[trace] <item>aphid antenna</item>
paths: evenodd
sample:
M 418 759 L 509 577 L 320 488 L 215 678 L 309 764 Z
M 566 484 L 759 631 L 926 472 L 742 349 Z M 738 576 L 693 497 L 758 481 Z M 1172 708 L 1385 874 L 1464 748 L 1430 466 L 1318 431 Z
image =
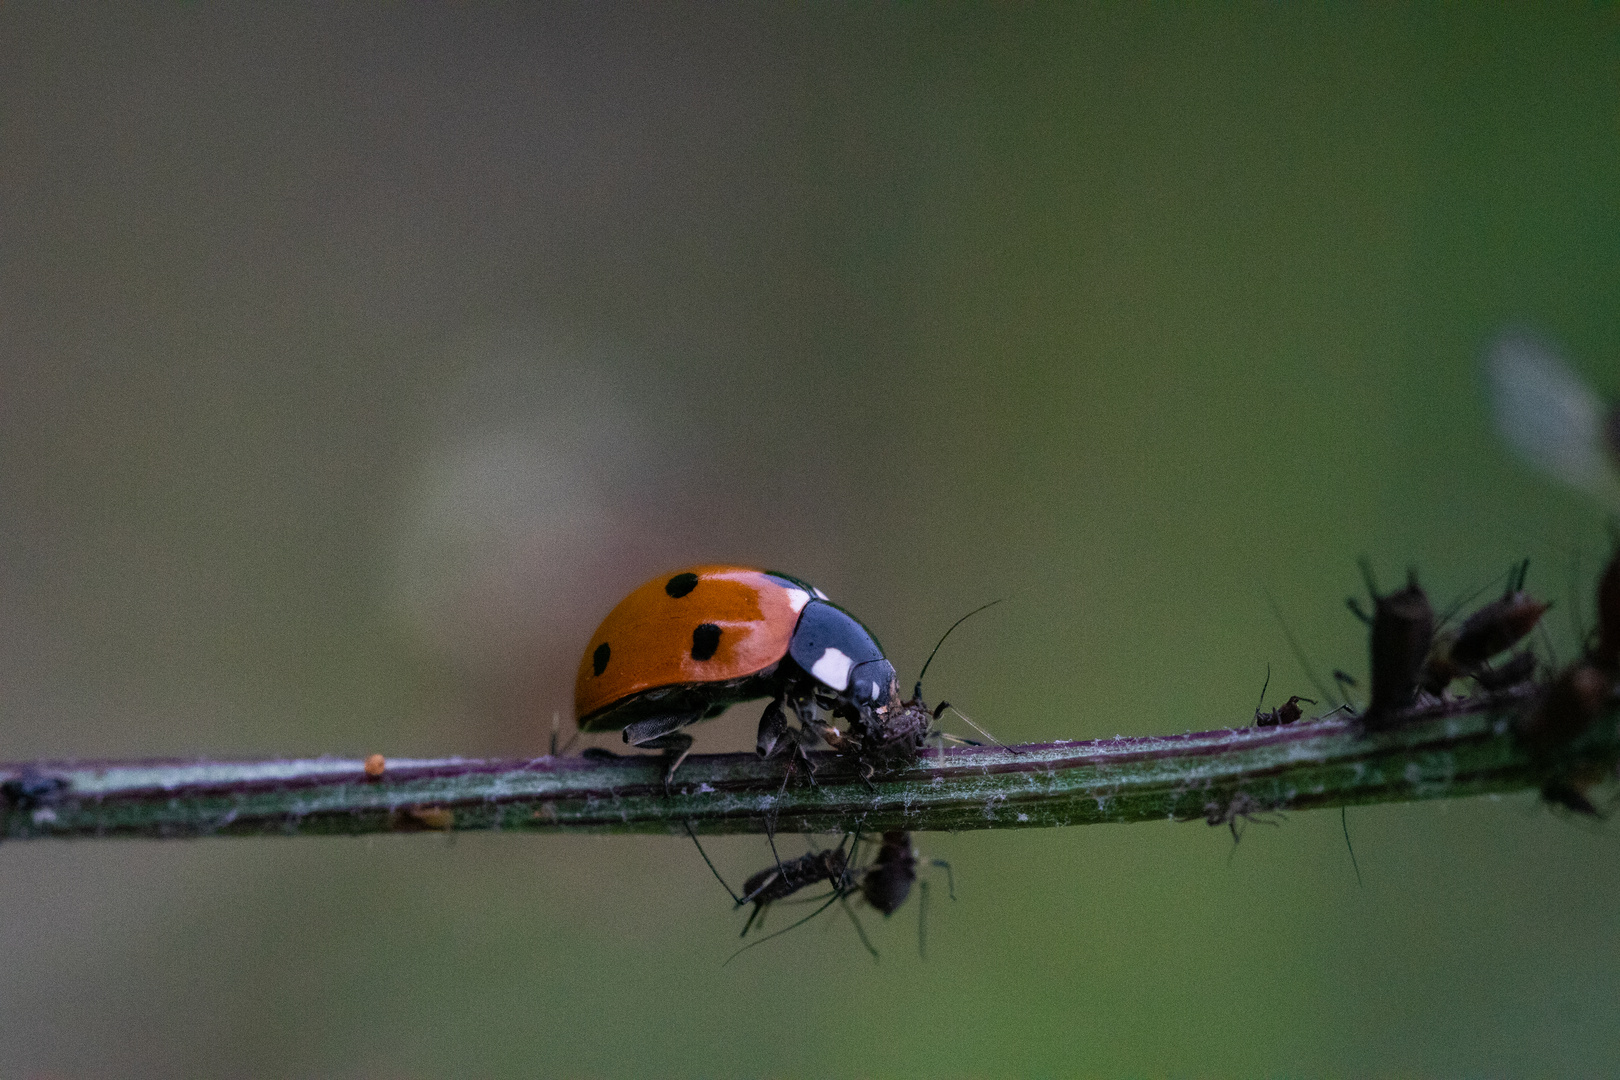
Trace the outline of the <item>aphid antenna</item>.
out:
M 1375 598 L 1380 595 L 1369 555 L 1363 554 L 1358 557 L 1358 566 L 1361 572 L 1364 583 L 1370 595 Z
M 703 859 L 717 880 L 727 892 L 739 907 L 746 901 L 735 893 L 721 875 L 698 840 L 689 820 L 683 819 L 683 825 L 699 851 Z
M 999 598 L 983 605 L 964 615 L 949 627 L 937 642 L 919 673 L 915 686 L 913 698 L 920 701 L 923 679 L 929 666 L 944 642 L 955 629 L 974 615 L 998 604 L 1004 602 L 1006 598 Z
M 1358 863 L 1351 842 L 1347 821 L 1347 807 L 1341 805 L 1341 825 L 1346 845 L 1356 877 L 1358 888 L 1364 887 Z
M 1354 677 L 1339 669 L 1334 669 L 1333 676 L 1336 684 L 1341 687 L 1358 687 L 1358 682 Z M 1344 693 L 1344 707 L 1355 710 L 1349 694 Z M 1331 694 L 1328 700 L 1332 700 Z
M 1550 667 L 1556 671 L 1562 666 L 1558 658 L 1557 650 L 1550 633 L 1545 624 L 1541 624 L 1538 628 L 1541 635 L 1543 647 L 1546 651 Z
M 1581 568 L 1582 556 L 1581 548 L 1577 544 L 1571 552 L 1568 591 L 1572 633 L 1576 642 L 1583 642 L 1589 633 L 1582 608 Z M 1545 633 L 1545 625 L 1542 628 Z
M 1266 692 L 1269 686 L 1269 681 L 1271 673 L 1270 665 L 1268 661 L 1266 668 L 1266 674 L 1261 693 L 1254 711 L 1256 716 L 1259 715 L 1264 702 Z
M 788 926 L 751 942 L 737 949 L 721 966 L 725 967 L 743 953 L 766 942 L 789 932 L 808 922 L 826 910 L 840 899 L 843 895 L 835 889 L 827 900 L 814 911 Z
M 974 721 L 962 711 L 953 705 L 949 705 L 947 708 L 992 742 L 1014 755 L 1021 755 L 1021 751 L 1004 743 Z
M 1437 618 L 1436 625 L 1437 630 L 1447 625 L 1459 614 L 1461 610 L 1504 579 L 1504 575 L 1499 574 L 1476 588 L 1469 594 L 1455 601 Z M 1530 561 L 1528 557 L 1510 565 L 1505 575 L 1505 581 L 1503 594 L 1504 598 L 1522 590 Z
M 1375 605 L 1380 595 L 1373 572 L 1370 560 L 1365 554 L 1358 558 L 1358 566 L 1361 572 L 1365 586 Z M 1353 596 L 1346 599 L 1346 603 L 1349 610 L 1359 619 L 1370 626 L 1374 618 L 1362 608 L 1359 598 Z
M 1295 637 L 1274 598 L 1268 591 L 1264 594 L 1269 608 L 1282 630 L 1286 641 L 1297 662 L 1314 688 L 1316 688 L 1326 702 L 1332 704 L 1339 700 L 1318 677 L 1304 651 Z

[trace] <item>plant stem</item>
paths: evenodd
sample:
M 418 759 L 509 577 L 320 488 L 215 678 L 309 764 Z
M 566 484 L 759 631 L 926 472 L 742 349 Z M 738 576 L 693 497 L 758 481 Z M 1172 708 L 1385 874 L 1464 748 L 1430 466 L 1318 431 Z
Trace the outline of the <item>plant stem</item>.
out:
M 659 757 L 395 760 L 373 778 L 360 760 L 325 759 L 246 762 L 45 762 L 0 767 L 6 793 L 0 838 L 318 835 L 443 830 L 642 832 L 748 833 L 1018 828 L 1169 819 L 1205 819 L 1217 824 L 1266 811 L 1467 796 L 1537 787 L 1547 773 L 1514 739 L 1509 720 L 1535 693 L 1529 686 L 1418 709 L 1396 730 L 1366 735 L 1353 719 L 1331 718 L 1283 726 L 1080 742 L 927 750 L 914 768 L 864 781 L 852 761 L 817 754 L 815 779 L 746 754 L 689 756 L 666 795 Z M 1612 714 L 1595 737 L 1605 754 L 1620 754 Z

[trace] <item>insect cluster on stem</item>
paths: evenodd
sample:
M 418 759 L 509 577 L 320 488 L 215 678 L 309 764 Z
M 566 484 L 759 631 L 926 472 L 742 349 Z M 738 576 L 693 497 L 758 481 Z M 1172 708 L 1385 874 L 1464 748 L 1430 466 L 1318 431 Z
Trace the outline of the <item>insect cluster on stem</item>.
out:
M 1411 570 L 1405 587 L 1395 592 L 1380 595 L 1369 564 L 1363 561 L 1362 570 L 1374 608 L 1369 614 L 1354 597 L 1346 601 L 1352 612 L 1369 626 L 1370 696 L 1359 717 L 1366 731 L 1384 731 L 1398 726 L 1422 694 L 1438 699 L 1455 679 L 1469 678 L 1485 691 L 1498 690 L 1533 679 L 1537 663 L 1534 653 L 1525 650 L 1492 667 L 1493 659 L 1512 649 L 1536 627 L 1550 606 L 1532 596 L 1523 589 L 1528 560 L 1512 567 L 1503 596 L 1476 609 L 1454 630 L 1438 628 L 1433 606 Z
M 1369 625 L 1371 696 L 1359 719 L 1368 732 L 1396 729 L 1425 698 L 1440 698 L 1455 679 L 1468 678 L 1486 693 L 1535 682 L 1542 671 L 1531 650 L 1512 651 L 1534 630 L 1550 606 L 1524 590 L 1528 561 L 1510 569 L 1504 594 L 1476 609 L 1454 629 L 1437 629 L 1432 607 L 1413 573 L 1399 592 L 1380 595 L 1367 565 L 1362 568 L 1374 606 L 1369 615 L 1354 598 L 1348 606 Z M 1546 678 L 1528 704 L 1517 709 L 1509 720 L 1516 739 L 1530 753 L 1542 775 L 1542 795 L 1550 802 L 1583 814 L 1597 815 L 1600 811 L 1589 795 L 1595 786 L 1613 778 L 1616 766 L 1612 753 L 1600 748 L 1606 740 L 1590 738 L 1605 716 L 1613 723 L 1620 683 L 1620 551 L 1615 550 L 1597 586 L 1598 624 L 1579 658 Z
M 737 908 L 753 905 L 740 936 L 746 937 L 752 928 L 762 927 L 764 914 L 773 903 L 785 901 L 806 889 L 826 883 L 830 890 L 810 902 L 821 901 L 820 906 L 791 925 L 743 946 L 731 957 L 799 927 L 836 904 L 844 906 L 865 949 L 877 960 L 878 954 L 850 903 L 852 899 L 863 902 L 887 918 L 900 908 L 909 897 L 914 885 L 920 885 L 924 897 L 919 907 L 919 954 L 926 956 L 926 921 L 927 881 L 918 882 L 917 868 L 920 860 L 908 830 L 884 831 L 876 854 L 870 863 L 859 864 L 862 836 L 857 832 L 846 836 L 835 849 L 813 850 L 793 859 L 780 859 L 746 879 L 741 894 L 732 890 L 688 827 L 689 834 L 712 873 L 732 898 Z M 949 863 L 936 859 L 930 863 L 947 871 L 951 899 L 956 899 Z

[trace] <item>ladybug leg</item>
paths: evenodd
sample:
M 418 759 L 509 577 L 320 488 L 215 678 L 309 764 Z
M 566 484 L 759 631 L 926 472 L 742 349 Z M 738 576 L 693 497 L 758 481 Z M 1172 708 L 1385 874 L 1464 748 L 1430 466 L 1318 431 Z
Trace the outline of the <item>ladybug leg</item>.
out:
M 673 775 L 690 751 L 695 740 L 681 729 L 701 719 L 702 713 L 681 713 L 650 718 L 627 725 L 623 730 L 623 741 L 639 748 L 661 750 L 670 763 L 663 778 L 667 795 Z
M 760 719 L 756 745 L 757 754 L 763 758 L 770 758 L 786 750 L 788 745 L 784 738 L 788 735 L 788 721 L 782 698 L 778 697 L 767 705 Z

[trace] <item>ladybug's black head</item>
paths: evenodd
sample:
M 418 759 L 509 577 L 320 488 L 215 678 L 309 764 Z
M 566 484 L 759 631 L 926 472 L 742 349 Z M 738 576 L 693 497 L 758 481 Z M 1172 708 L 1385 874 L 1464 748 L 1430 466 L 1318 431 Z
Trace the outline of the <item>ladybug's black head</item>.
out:
M 857 665 L 850 673 L 850 685 L 847 691 L 851 702 L 863 714 L 875 708 L 899 704 L 898 680 L 893 666 L 885 657 Z

